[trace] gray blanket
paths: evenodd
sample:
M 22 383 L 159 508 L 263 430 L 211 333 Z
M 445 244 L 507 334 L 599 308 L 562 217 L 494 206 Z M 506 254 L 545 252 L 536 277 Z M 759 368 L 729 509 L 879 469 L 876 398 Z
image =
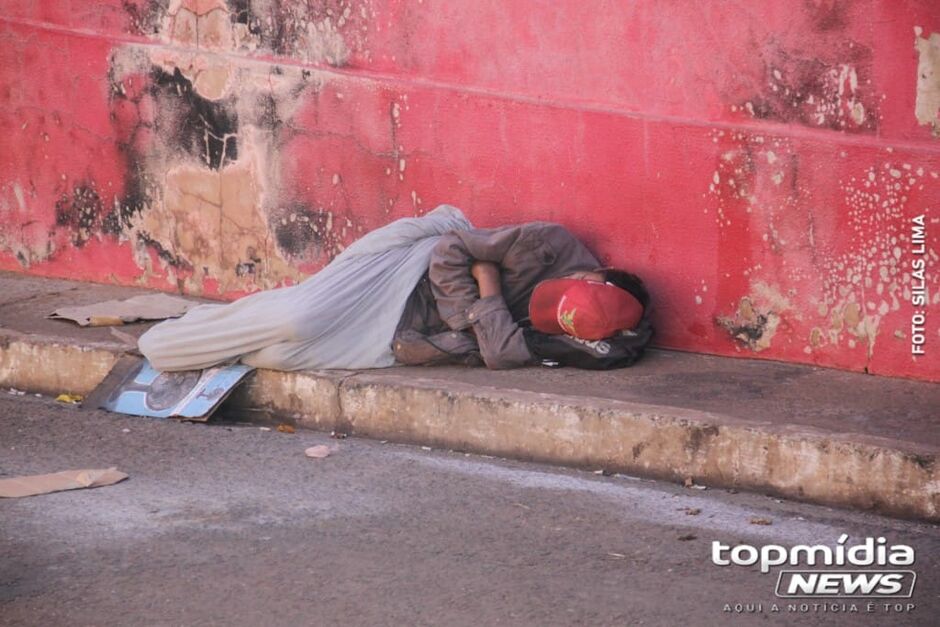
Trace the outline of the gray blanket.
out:
M 161 322 L 139 338 L 138 347 L 154 368 L 163 371 L 201 369 L 238 360 L 253 367 L 286 370 L 326 368 L 351 369 L 388 367 L 395 363 L 391 348 L 393 336 L 409 295 L 428 268 L 432 249 L 441 235 L 454 230 L 465 230 L 472 227 L 459 209 L 443 204 L 423 217 L 401 219 L 363 236 L 321 270 L 298 285 L 254 293 L 228 304 L 205 304 L 191 310 L 180 318 Z

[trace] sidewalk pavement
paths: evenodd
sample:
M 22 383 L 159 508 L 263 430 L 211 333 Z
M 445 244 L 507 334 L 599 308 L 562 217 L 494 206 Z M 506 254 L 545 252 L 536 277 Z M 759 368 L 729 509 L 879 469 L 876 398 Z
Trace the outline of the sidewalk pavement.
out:
M 607 372 L 533 368 L 505 371 L 451 367 L 350 371 L 256 372 L 218 411 L 241 420 L 291 422 L 298 426 L 507 457 L 618 472 L 707 486 L 745 489 L 831 505 L 864 509 L 901 517 L 940 521 L 940 478 L 938 474 L 940 384 L 894 379 L 789 364 L 655 350 L 633 368 Z M 0 273 L 0 385 L 40 393 L 89 393 L 149 324 L 82 328 L 70 322 L 44 319 L 54 308 L 133 296 L 147 290 Z

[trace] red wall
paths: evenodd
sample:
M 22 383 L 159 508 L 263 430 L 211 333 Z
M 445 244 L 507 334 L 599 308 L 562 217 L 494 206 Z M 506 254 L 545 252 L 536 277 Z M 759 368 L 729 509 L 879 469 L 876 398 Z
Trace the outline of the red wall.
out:
M 940 4 L 929 0 L 779 0 L 755 2 L 423 0 L 0 0 L 0 268 L 37 274 L 140 285 L 227 298 L 304 278 L 367 229 L 447 203 L 459 206 L 480 227 L 537 219 L 564 222 L 610 263 L 633 270 L 645 277 L 657 302 L 658 344 L 687 350 L 808 363 L 887 375 L 940 380 L 940 139 Z M 924 357 L 912 356 L 912 315 L 926 314 Z M 923 255 L 912 240 L 912 219 L 923 214 L 926 232 Z M 921 283 L 912 263 L 925 261 L 926 305 L 911 304 Z

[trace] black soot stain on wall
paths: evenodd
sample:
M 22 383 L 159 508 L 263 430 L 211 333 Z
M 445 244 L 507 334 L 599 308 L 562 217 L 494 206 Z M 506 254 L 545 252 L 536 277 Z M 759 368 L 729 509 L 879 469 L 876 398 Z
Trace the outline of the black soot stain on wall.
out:
M 94 183 L 85 181 L 73 187 L 71 194 L 67 193 L 62 195 L 55 205 L 55 215 L 56 225 L 70 229 L 73 243 L 76 247 L 82 247 L 94 232 L 102 231 L 103 221 L 103 204 L 100 196 L 94 187 Z
M 165 141 L 182 151 L 198 159 L 212 169 L 218 169 L 228 163 L 236 160 L 238 156 L 238 116 L 235 110 L 235 96 L 218 101 L 211 101 L 198 94 L 193 88 L 192 82 L 176 68 L 171 73 L 155 66 L 152 73 L 152 92 L 158 109 L 162 114 L 159 119 L 164 127 L 160 131 Z
M 219 100 L 205 98 L 194 87 L 193 80 L 178 69 L 153 62 L 146 50 L 132 46 L 115 49 L 108 76 L 112 124 L 117 138 L 116 145 L 124 160 L 123 191 L 112 198 L 89 180 L 63 192 L 56 206 L 56 226 L 68 232 L 75 246 L 82 246 L 92 237 L 132 238 L 141 247 L 148 248 L 167 264 L 177 268 L 191 268 L 191 264 L 167 241 L 143 229 L 140 215 L 159 209 L 166 169 L 182 163 L 197 163 L 216 171 L 237 160 L 244 149 L 239 136 L 249 126 L 268 131 L 272 149 L 279 150 L 289 138 L 291 129 L 279 110 L 283 103 L 278 93 L 254 93 L 240 89 Z M 259 49 L 287 55 L 295 55 L 299 46 L 307 44 L 307 25 L 348 13 L 348 5 L 338 0 L 278 0 L 274 2 L 243 0 L 226 0 L 231 23 L 250 36 Z M 314 259 L 337 244 L 330 230 L 332 215 L 298 200 L 264 208 L 268 218 L 268 228 L 283 256 L 294 259 Z M 165 27 L 171 0 L 122 0 L 128 33 L 150 37 L 160 34 Z M 252 275 L 265 261 L 254 251 L 236 269 L 237 276 Z M 284 98 L 297 98 L 310 84 L 311 71 L 302 69 L 299 81 Z M 272 74 L 284 73 L 276 64 L 269 69 Z
M 271 228 L 274 234 L 279 249 L 289 258 L 303 258 L 308 254 L 312 244 L 318 248 L 328 244 L 327 239 L 331 237 L 329 229 L 331 220 L 327 212 L 321 210 L 313 211 L 301 203 L 294 203 L 284 208 L 278 216 L 271 219 Z

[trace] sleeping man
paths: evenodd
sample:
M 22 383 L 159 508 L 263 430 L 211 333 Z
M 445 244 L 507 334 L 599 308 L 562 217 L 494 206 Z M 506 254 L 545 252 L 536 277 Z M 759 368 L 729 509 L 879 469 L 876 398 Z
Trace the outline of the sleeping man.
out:
M 641 280 L 627 272 L 603 268 L 589 250 L 561 225 L 540 222 L 490 229 L 474 229 L 457 208 L 443 205 L 423 217 L 401 219 L 372 232 L 351 245 L 324 268 L 298 285 L 258 292 L 226 304 L 209 304 L 196 307 L 181 318 L 156 324 L 139 339 L 139 348 L 155 369 L 167 371 L 200 369 L 238 361 L 255 367 L 288 370 L 327 368 L 350 369 L 389 367 L 393 365 L 467 364 L 502 369 L 537 364 L 591 368 L 628 367 L 639 357 L 653 334 L 646 316 L 650 300 Z

